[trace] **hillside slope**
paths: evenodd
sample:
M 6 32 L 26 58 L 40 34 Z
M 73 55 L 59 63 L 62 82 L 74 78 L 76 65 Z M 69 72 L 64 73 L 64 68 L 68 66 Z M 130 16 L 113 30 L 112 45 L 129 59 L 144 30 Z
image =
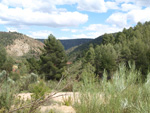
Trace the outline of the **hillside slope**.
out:
M 38 48 L 42 48 L 44 44 L 39 41 L 38 41 L 27 36 L 23 34 L 15 32 L 0 32 L 0 44 L 5 47 L 8 54 L 14 57 L 20 57 L 25 56 L 29 57 L 34 55 L 36 56 L 40 54 L 40 49 Z
M 60 41 L 64 47 L 65 49 L 66 50 L 67 50 L 73 47 L 78 46 L 82 44 L 86 43 L 94 39 L 67 39 L 65 40 L 60 40 Z M 44 42 L 44 39 L 36 39 L 42 42 Z

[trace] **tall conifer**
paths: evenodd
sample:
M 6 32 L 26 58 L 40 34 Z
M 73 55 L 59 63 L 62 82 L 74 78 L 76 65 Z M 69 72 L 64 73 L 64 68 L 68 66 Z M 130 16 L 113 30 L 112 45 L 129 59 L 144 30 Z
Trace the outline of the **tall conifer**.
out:
M 64 72 L 64 67 L 66 64 L 67 59 L 66 56 L 64 48 L 58 39 L 57 41 L 56 39 L 52 34 L 50 35 L 49 35 L 48 39 L 44 41 L 45 47 L 44 45 L 43 53 L 40 58 L 41 60 L 41 72 L 46 75 L 45 76 L 47 80 L 54 79 L 59 80 L 61 78 L 62 74 L 63 70 Z

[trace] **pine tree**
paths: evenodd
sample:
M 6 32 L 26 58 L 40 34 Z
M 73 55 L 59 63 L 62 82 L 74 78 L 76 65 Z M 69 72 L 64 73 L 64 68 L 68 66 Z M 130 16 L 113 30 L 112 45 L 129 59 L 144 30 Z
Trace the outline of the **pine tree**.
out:
M 41 73 L 45 74 L 45 78 L 48 80 L 53 79 L 59 80 L 61 78 L 62 74 L 63 70 L 64 72 L 64 67 L 66 64 L 67 59 L 64 48 L 58 39 L 57 41 L 56 39 L 52 34 L 50 35 L 49 36 L 47 40 L 46 39 L 44 43 L 45 45 L 43 51 L 42 49 L 43 53 L 40 58 L 41 60 L 41 69 L 40 67 Z
M 114 45 L 109 44 L 107 45 L 105 45 L 97 46 L 95 50 L 96 55 L 95 60 L 96 70 L 96 74 L 98 74 L 102 73 L 104 69 L 109 72 L 114 71 L 116 70 L 116 66 L 117 66 L 116 60 L 118 57 L 116 52 L 113 46 Z
M 89 63 L 94 66 L 95 60 L 95 51 L 92 44 L 91 46 L 90 44 L 90 47 L 88 51 L 86 52 L 84 60 L 85 60 L 85 63 Z

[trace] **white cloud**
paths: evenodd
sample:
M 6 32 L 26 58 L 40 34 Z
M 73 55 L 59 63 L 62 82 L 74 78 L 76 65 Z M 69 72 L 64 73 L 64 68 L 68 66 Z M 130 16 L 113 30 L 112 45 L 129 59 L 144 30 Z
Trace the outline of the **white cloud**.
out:
M 150 0 L 134 0 L 136 4 L 136 5 L 141 6 L 149 7 L 150 5 Z
M 70 12 L 65 9 L 59 8 L 61 9 L 57 9 L 53 1 L 49 0 L 44 0 L 46 1 L 40 0 L 2 0 L 2 2 L 0 2 L 0 24 L 7 24 L 16 26 L 26 25 L 34 25 L 43 26 L 58 27 L 62 27 L 67 26 L 65 27 L 72 26 L 77 26 L 84 23 L 88 21 L 88 15 L 77 12 Z
M 71 36 L 75 39 L 82 38 L 93 38 L 93 39 L 97 37 L 103 35 L 101 33 L 97 32 L 89 32 L 87 33 L 75 34 Z
M 38 11 L 35 11 L 35 12 L 30 9 L 14 8 L 8 8 L 8 6 L 1 4 L 0 5 L 0 18 L 3 23 L 6 23 L 12 25 L 38 25 L 54 27 L 74 26 L 79 26 L 77 25 L 82 24 L 88 21 L 88 16 L 86 14 L 82 14 L 78 12 L 60 12 L 46 13 Z
M 123 29 L 120 28 L 115 26 L 100 24 L 92 24 L 90 25 L 89 26 L 85 28 L 85 30 L 90 31 L 98 31 L 100 35 L 104 34 L 105 33 L 110 33 L 117 32 Z
M 106 12 L 107 10 L 107 8 L 106 8 L 104 0 L 80 0 L 78 3 L 77 9 L 78 8 L 80 10 L 88 11 L 93 12 L 100 12 L 98 13 L 102 12 Z
M 143 6 L 147 7 L 150 6 L 150 0 L 115 0 L 115 1 L 117 4 L 126 3 L 126 4 L 129 3 L 135 4 L 137 6 Z
M 65 37 L 59 37 L 56 39 L 64 40 L 71 39 L 75 39 L 77 38 Z
M 79 0 L 78 3 L 77 9 L 78 8 L 80 10 L 92 12 L 103 13 L 108 11 L 106 10 L 113 9 L 118 9 L 119 8 L 115 2 L 108 1 L 106 2 L 103 0 Z
M 83 34 L 72 35 L 73 38 L 96 38 L 94 37 L 90 37 L 92 36 L 88 35 L 81 33 Z
M 138 22 L 143 22 L 144 23 L 146 21 L 150 21 L 150 17 L 149 12 L 150 14 L 150 8 L 149 7 L 142 10 L 133 10 L 129 12 L 128 12 L 127 16 L 128 20 L 125 21 L 131 20 L 130 21 L 134 24 L 136 24 Z
M 19 30 L 17 28 L 11 27 L 6 27 L 7 31 L 10 32 L 8 31 L 13 32 L 17 32 Z
M 33 38 L 40 39 L 47 39 L 50 34 L 52 34 L 52 32 L 50 31 L 44 30 L 40 30 L 42 31 L 30 32 L 29 36 Z
M 41 10 L 39 11 L 50 12 L 52 9 L 53 11 L 56 10 L 56 6 L 53 4 L 51 0 L 2 0 L 2 2 L 1 3 L 8 6 L 13 7 L 19 7 L 25 9 L 30 9 L 34 11 Z
M 133 26 L 132 25 L 137 23 L 140 22 L 150 21 L 150 17 L 149 12 L 150 12 L 150 8 L 148 7 L 149 8 L 142 9 L 138 9 L 132 10 L 126 13 L 115 13 L 108 17 L 109 18 L 105 21 L 113 25 L 121 28 L 124 27 L 128 28 L 129 26 Z
M 68 29 L 64 28 L 66 29 L 61 29 L 61 31 L 70 32 L 74 33 L 78 31 L 77 29 Z
M 117 32 L 122 30 L 124 28 L 120 28 L 115 26 L 100 24 L 92 24 L 87 27 L 82 28 L 84 29 L 85 33 L 83 33 L 71 36 L 74 38 L 76 37 L 77 38 L 95 38 L 102 35 L 106 33 L 112 33 Z
M 108 10 L 109 9 L 119 9 L 118 4 L 115 2 L 111 2 L 109 1 L 105 3 L 105 4 Z
M 66 32 L 71 30 L 69 29 L 61 29 L 61 31 L 66 31 Z
M 117 12 L 119 13 L 113 13 L 110 17 L 109 15 L 108 19 L 105 21 L 113 25 L 114 26 L 121 27 L 119 28 L 126 27 L 127 27 L 127 17 L 126 13 L 121 13 Z
M 121 10 L 124 11 L 137 10 L 141 9 L 141 7 L 134 4 L 125 4 L 127 3 L 121 5 Z
M 71 32 L 73 33 L 75 33 L 79 30 L 75 29 L 72 29 Z

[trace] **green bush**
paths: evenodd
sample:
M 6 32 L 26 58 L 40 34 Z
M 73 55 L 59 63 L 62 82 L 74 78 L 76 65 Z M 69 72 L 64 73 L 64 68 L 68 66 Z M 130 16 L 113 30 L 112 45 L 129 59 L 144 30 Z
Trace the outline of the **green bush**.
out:
M 22 91 L 28 90 L 30 84 L 37 82 L 38 78 L 38 75 L 37 75 L 33 73 L 30 74 L 26 76 L 21 76 L 21 77 L 17 82 L 18 86 L 21 92 Z
M 63 103 L 62 104 L 67 106 L 71 106 L 73 103 L 73 98 L 72 100 L 71 96 L 67 97 L 63 97 Z
M 42 79 L 40 82 L 31 84 L 29 86 L 29 91 L 34 94 L 32 96 L 33 99 L 37 99 L 41 98 L 44 99 L 45 95 L 45 94 L 50 92 L 50 89 Z
M 10 78 L 15 81 L 19 80 L 20 79 L 20 75 L 19 74 L 15 72 L 11 72 L 10 74 Z

